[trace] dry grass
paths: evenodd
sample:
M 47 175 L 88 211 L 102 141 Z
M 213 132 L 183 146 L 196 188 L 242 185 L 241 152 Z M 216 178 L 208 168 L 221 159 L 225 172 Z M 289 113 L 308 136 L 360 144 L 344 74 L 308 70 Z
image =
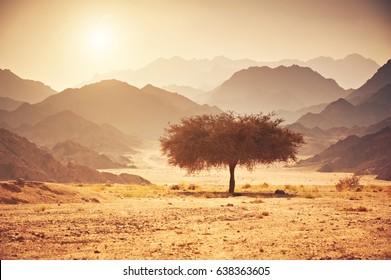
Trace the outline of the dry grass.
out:
M 43 212 L 48 209 L 50 209 L 50 206 L 42 204 L 36 204 L 38 205 L 34 205 L 33 210 L 35 212 L 40 213 L 38 212 Z
M 245 190 L 250 189 L 252 187 L 251 184 L 247 183 L 241 187 L 243 188 L 241 189 Z
M 338 180 L 340 181 L 335 185 L 336 190 L 340 192 L 343 191 L 349 190 L 350 191 L 354 191 L 361 190 L 362 186 L 360 185 L 360 181 L 359 177 L 355 176 L 354 176 L 346 178 Z
M 220 198 L 229 197 L 228 190 L 228 186 L 202 186 L 194 184 L 188 184 L 181 183 L 168 186 L 150 185 L 152 186 L 128 185 L 122 185 L 118 184 L 108 185 L 100 184 L 84 185 L 81 189 L 87 189 L 102 196 L 108 195 L 120 198 L 147 198 L 192 196 L 202 198 Z M 272 185 L 265 183 L 257 185 L 252 185 L 248 183 L 236 187 L 235 193 L 244 196 L 248 195 L 257 198 L 267 196 L 274 196 L 275 190 L 283 190 L 287 194 L 294 197 L 313 199 L 324 197 L 331 197 L 337 199 L 344 199 L 354 201 L 361 200 L 365 197 L 370 197 L 379 192 L 385 192 L 391 195 L 391 187 L 381 186 L 360 186 L 359 191 L 352 191 L 347 188 L 343 190 L 337 190 L 335 185 L 326 186 L 298 185 Z M 252 203 L 263 203 L 256 200 Z

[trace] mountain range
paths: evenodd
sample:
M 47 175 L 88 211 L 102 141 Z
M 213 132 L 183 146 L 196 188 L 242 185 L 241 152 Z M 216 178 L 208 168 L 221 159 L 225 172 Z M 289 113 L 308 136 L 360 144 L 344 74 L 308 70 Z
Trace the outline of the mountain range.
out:
M 376 72 L 374 76 L 370 79 L 361 87 L 349 95 L 361 100 L 360 103 L 354 104 L 345 99 L 340 99 L 330 103 L 319 113 L 308 113 L 299 118 L 296 123 L 286 126 L 293 130 L 304 134 L 304 138 L 307 143 L 300 152 L 307 155 L 315 154 L 321 152 L 331 144 L 335 144 L 338 140 L 342 140 L 351 135 L 358 137 L 376 133 L 391 125 L 391 63 L 389 61 Z M 375 90 L 369 95 L 369 89 Z
M 350 127 L 357 125 L 360 126 L 367 126 L 375 124 L 390 116 L 391 116 L 391 60 L 390 60 L 376 72 L 373 77 L 366 82 L 363 86 L 349 94 L 349 96 L 345 99 L 340 99 L 331 103 L 322 110 L 319 114 L 307 113 L 296 121 L 309 128 L 318 127 L 325 129 L 341 126 Z M 351 104 L 348 100 L 352 102 Z
M 143 184 L 150 184 L 150 182 L 139 176 L 127 174 L 116 175 L 109 173 L 99 172 L 90 168 L 69 163 L 65 166 L 59 162 L 48 152 L 39 148 L 34 144 L 30 142 L 25 138 L 19 136 L 4 129 L 0 129 L 0 179 L 10 179 L 23 178 L 27 180 L 56 182 L 67 183 L 74 182 L 97 183 L 105 183 L 109 181 L 118 183 Z
M 291 119 L 298 118 L 297 123 L 289 124 L 287 128 L 303 133 L 308 144 L 301 151 L 301 155 L 311 155 L 325 151 L 308 163 L 319 166 L 321 171 L 353 171 L 359 174 L 378 174 L 380 178 L 389 178 L 390 171 L 381 152 L 371 149 L 370 144 L 382 148 L 388 157 L 387 146 L 389 142 L 387 129 L 391 122 L 391 60 L 377 70 L 372 77 L 356 90 L 345 90 L 332 79 L 328 79 L 312 69 L 298 65 L 273 67 L 261 66 L 244 67 L 254 62 L 250 60 L 233 61 L 220 56 L 214 60 L 191 60 L 195 77 L 198 69 L 212 73 L 233 68 L 235 64 L 243 67 L 221 83 L 215 90 L 207 92 L 188 86 L 171 85 L 163 89 L 148 84 L 141 89 L 117 80 L 106 80 L 57 93 L 52 90 L 44 95 L 29 94 L 48 87 L 39 82 L 24 80 L 8 70 L 2 70 L 0 77 L 13 77 L 6 80 L 7 87 L 19 89 L 20 99 L 11 94 L 0 94 L 0 127 L 7 128 L 0 130 L 2 139 L 0 152 L 1 178 L 25 177 L 32 180 L 102 182 L 109 180 L 115 182 L 127 182 L 136 178 L 126 175 L 118 176 L 96 172 L 95 168 L 122 167 L 134 164 L 128 159 L 147 139 L 156 139 L 164 133 L 164 127 L 187 116 L 202 114 L 214 114 L 222 112 L 217 106 L 225 110 L 234 110 L 244 113 L 253 113 L 275 111 Z M 175 62 L 178 67 L 189 67 L 186 61 L 177 57 Z M 366 159 L 354 154 L 360 151 L 373 151 L 374 157 L 369 157 L 370 152 L 366 152 Z M 350 56 L 342 61 L 362 60 L 359 56 Z M 152 71 L 165 71 L 157 65 L 147 67 Z M 43 98 L 40 102 L 27 100 L 32 96 Z M 200 102 L 206 101 L 211 105 L 200 105 L 188 98 Z M 345 159 L 339 159 L 338 154 L 345 150 Z M 326 65 L 331 61 L 326 58 L 319 59 Z M 168 60 L 159 60 L 160 65 L 167 65 Z M 184 78 L 189 69 L 182 68 Z M 176 65 L 172 71 L 163 75 L 173 75 Z M 177 93 L 187 91 L 187 97 Z M 288 64 L 298 61 L 282 61 Z M 379 139 L 386 142 L 385 146 L 381 144 Z M 350 162 L 348 167 L 343 160 Z M 351 162 L 359 162 L 356 166 Z
M 346 96 L 348 92 L 342 88 L 332 79 L 326 79 L 316 72 L 309 68 L 294 65 L 288 67 L 284 66 L 280 66 L 276 68 L 262 67 L 252 67 L 237 72 L 214 91 L 207 103 L 212 105 L 216 105 L 223 109 L 249 113 L 268 112 L 278 110 L 296 110 L 305 107 L 330 102 L 336 99 Z
M 18 108 L 24 102 L 20 101 L 17 101 L 12 99 L 8 97 L 0 97 L 0 110 L 8 111 L 12 111 Z
M 0 97 L 7 97 L 15 101 L 20 101 L 24 102 L 35 103 L 43 100 L 49 96 L 57 93 L 56 91 L 41 82 L 23 79 L 13 73 L 9 69 L 0 70 Z
M 135 167 L 129 159 L 126 164 L 122 162 L 118 162 L 114 160 L 108 156 L 104 154 L 100 154 L 93 150 L 87 147 L 75 142 L 69 140 L 57 144 L 49 151 L 54 157 L 57 160 L 66 165 L 69 163 L 76 165 L 81 165 L 86 166 L 93 169 L 107 169 L 124 168 Z
M 356 105 L 362 103 L 372 95 L 379 90 L 387 85 L 391 83 L 391 60 L 388 60 L 388 62 L 378 69 L 374 75 L 364 84 L 359 88 L 351 93 L 347 98 L 351 103 Z
M 87 120 L 99 124 L 109 124 L 126 133 L 132 135 L 140 136 L 141 138 L 156 137 L 160 136 L 169 122 L 175 122 L 186 116 L 205 113 L 217 113 L 221 112 L 218 108 L 205 105 L 201 106 L 190 100 L 178 94 L 165 91 L 148 85 L 141 89 L 137 88 L 126 83 L 114 80 L 108 80 L 86 86 L 79 89 L 68 89 L 62 92 L 47 98 L 43 101 L 32 105 L 28 104 L 23 104 L 17 109 L 11 112 L 3 112 L 0 115 L 0 122 L 10 127 L 16 128 L 21 125 L 35 125 L 47 117 L 61 112 L 65 110 L 69 110 Z
M 339 141 L 316 156 L 300 162 L 298 166 L 311 166 L 320 171 L 327 172 L 353 172 L 359 175 L 370 174 L 376 174 L 378 179 L 391 180 L 391 164 L 390 160 L 391 156 L 391 126 L 376 133 L 367 135 L 360 137 L 353 135 Z
M 210 59 L 196 59 L 186 60 L 178 56 L 166 59 L 162 58 L 157 59 L 146 66 L 137 70 L 124 70 L 112 72 L 101 75 L 96 75 L 89 81 L 83 82 L 80 86 L 108 79 L 115 79 L 127 82 L 130 84 L 140 87 L 150 83 L 160 87 L 165 87 L 169 85 L 186 86 L 205 91 L 213 90 L 223 82 L 228 79 L 236 72 L 254 66 L 267 66 L 273 68 L 280 66 L 289 66 L 296 65 L 304 67 L 309 67 L 321 74 L 324 77 L 333 79 L 341 86 L 346 89 L 359 87 L 363 84 L 375 73 L 379 66 L 376 62 L 357 54 L 353 54 L 341 59 L 335 59 L 328 57 L 319 57 L 307 61 L 293 60 L 286 59 L 272 62 L 261 62 L 249 59 L 243 59 L 235 60 L 220 56 Z
M 134 137 L 128 135 L 108 124 L 98 124 L 88 121 L 69 110 L 64 110 L 44 118 L 33 125 L 29 124 L 23 124 L 16 128 L 12 129 L 12 131 L 27 138 L 32 142 L 51 149 L 59 143 L 67 141 L 72 141 L 88 147 L 93 150 L 103 153 L 116 154 L 126 154 L 130 155 L 135 153 L 135 148 L 141 145 L 141 141 Z

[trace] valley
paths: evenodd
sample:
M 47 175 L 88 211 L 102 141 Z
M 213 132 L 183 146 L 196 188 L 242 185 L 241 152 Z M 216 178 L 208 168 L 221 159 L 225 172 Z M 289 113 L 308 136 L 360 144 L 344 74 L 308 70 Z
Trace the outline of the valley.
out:
M 58 93 L 51 91 L 42 83 L 33 83 L 42 99 L 33 101 L 21 98 L 13 100 L 8 91 L 0 91 L 3 103 L 0 112 L 0 223 L 1 259 L 153 259 L 157 260 L 176 259 L 190 260 L 203 259 L 293 259 L 374 260 L 391 258 L 391 204 L 390 127 L 391 107 L 390 99 L 391 65 L 389 60 L 357 90 L 345 90 L 336 82 L 305 66 L 253 66 L 237 71 L 210 92 L 186 86 L 159 87 L 149 84 L 139 87 L 115 79 L 99 81 L 77 88 L 70 88 Z M 235 195 L 228 194 L 229 172 L 227 167 L 188 174 L 184 169 L 170 165 L 162 154 L 159 141 L 168 126 L 190 117 L 221 114 L 225 111 L 238 110 L 242 115 L 273 111 L 277 110 L 273 118 L 289 116 L 280 128 L 304 135 L 305 144 L 296 150 L 298 161 L 254 165 L 252 172 L 239 165 L 235 173 Z M 12 76 L 13 89 L 32 84 L 4 70 L 0 75 Z M 337 184 L 354 176 L 360 184 L 351 189 L 337 189 Z M 169 61 L 161 60 L 155 70 L 144 69 L 148 74 L 160 70 Z M 188 63 L 176 57 L 175 63 L 182 66 Z M 192 72 L 196 62 L 198 67 L 207 61 L 192 61 Z M 168 90 L 188 91 L 188 96 Z M 252 62 L 245 60 L 237 63 L 243 66 Z

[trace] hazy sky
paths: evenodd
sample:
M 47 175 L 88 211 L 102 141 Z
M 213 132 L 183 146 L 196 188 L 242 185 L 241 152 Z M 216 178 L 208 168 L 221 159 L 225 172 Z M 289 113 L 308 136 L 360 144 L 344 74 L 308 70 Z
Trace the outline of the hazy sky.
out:
M 7 68 L 24 78 L 39 80 L 58 90 L 77 84 L 83 80 L 88 80 L 96 73 L 103 73 L 123 69 L 137 69 L 160 57 L 168 58 L 177 55 L 187 59 L 196 58 L 211 58 L 221 55 L 236 59 L 241 58 L 249 58 L 259 61 L 270 61 L 288 58 L 306 60 L 319 56 L 330 56 L 334 58 L 342 58 L 351 53 L 358 53 L 375 60 L 381 65 L 391 58 L 391 0 L 284 0 L 239 0 L 235 1 L 229 0 L 110 0 L 106 1 L 78 0 L 0 0 L 0 69 Z

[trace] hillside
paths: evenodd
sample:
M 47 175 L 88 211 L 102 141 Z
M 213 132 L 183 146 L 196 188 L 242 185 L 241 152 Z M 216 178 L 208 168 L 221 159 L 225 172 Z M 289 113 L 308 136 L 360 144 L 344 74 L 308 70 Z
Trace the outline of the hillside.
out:
M 21 108 L 3 117 L 0 121 L 10 125 L 17 126 L 24 123 L 34 125 L 45 117 L 65 110 L 69 110 L 85 119 L 99 124 L 106 123 L 112 125 L 128 134 L 135 135 L 142 137 L 159 137 L 169 122 L 175 122 L 186 116 L 203 113 L 216 113 L 221 112 L 218 108 L 214 108 L 209 106 L 201 106 L 180 95 L 160 90 L 158 94 L 143 91 L 126 83 L 114 80 L 109 80 L 86 86 L 79 89 L 68 89 L 39 103 L 29 107 Z M 149 86 L 143 89 L 148 91 Z M 30 113 L 31 117 L 27 117 Z
M 15 100 L 32 103 L 40 102 L 49 96 L 58 93 L 52 89 L 48 86 L 40 82 L 36 81 L 29 80 L 23 79 L 13 73 L 7 69 L 4 70 L 0 69 L 0 97 L 7 97 Z
M 281 110 L 296 110 L 305 107 L 333 101 L 346 95 L 346 91 L 340 87 L 334 80 L 326 79 L 316 72 L 309 68 L 305 68 L 295 65 L 289 67 L 281 66 L 276 68 L 262 67 L 253 67 L 237 72 L 228 80 L 215 90 L 212 96 L 208 101 L 208 104 L 216 105 L 223 109 L 234 110 L 241 112 L 250 112 L 257 113 L 261 111 L 266 112 Z
M 334 127 L 352 127 L 356 125 L 361 126 L 369 126 L 377 123 L 391 116 L 391 84 L 389 84 L 379 90 L 372 95 L 363 102 L 357 105 L 353 105 L 343 98 L 329 104 L 324 110 L 317 114 L 311 113 L 306 114 L 296 121 L 309 128 L 319 127 L 323 129 L 328 129 Z
M 123 168 L 127 168 L 128 165 L 119 162 L 115 162 L 106 155 L 104 154 L 100 154 L 89 148 L 81 145 L 72 141 L 66 141 L 55 145 L 50 152 L 54 157 L 57 160 L 66 165 L 70 162 L 75 165 L 81 165 L 86 166 L 93 169 L 106 169 Z M 130 166 L 134 167 L 131 161 L 129 161 L 129 167 Z
M 301 66 L 311 67 L 310 68 L 319 73 L 324 77 L 333 79 L 342 87 L 346 89 L 352 88 L 356 89 L 360 87 L 377 71 L 380 66 L 374 61 L 370 59 L 364 57 L 358 54 L 352 54 L 340 59 L 335 59 L 328 57 L 319 57 L 309 60 Z
M 220 113 L 220 109 L 206 105 L 201 106 L 190 100 L 180 95 L 162 90 L 151 86 L 147 86 L 141 89 L 132 86 L 126 83 L 114 80 L 109 80 L 86 86 L 79 89 L 68 89 L 60 93 L 50 97 L 39 103 L 32 105 L 28 104 L 24 104 L 16 110 L 12 112 L 3 112 L 0 116 L 0 123 L 6 124 L 7 126 L 16 128 L 22 125 L 34 125 L 48 117 L 66 110 L 70 111 L 86 120 L 99 124 L 108 124 L 115 127 L 128 134 L 138 136 L 142 138 L 155 138 L 161 135 L 169 122 L 175 122 L 186 116 L 205 113 Z M 69 126 L 69 123 L 62 121 L 62 125 Z
M 8 97 L 0 97 L 0 110 L 11 111 L 15 110 L 16 109 L 22 104 L 25 102 L 19 101 L 17 101 L 12 99 Z
M 304 156 L 312 156 L 319 153 L 323 151 L 331 145 L 342 139 L 343 139 L 350 135 L 360 135 L 364 133 L 365 129 L 356 126 L 351 128 L 341 127 L 324 130 L 318 127 L 310 128 L 304 126 L 300 123 L 296 122 L 297 123 L 290 124 L 285 127 L 291 130 L 303 134 L 306 144 L 302 146 L 299 150 L 299 155 Z
M 210 98 L 210 93 L 205 91 L 188 86 L 180 86 L 173 84 L 166 86 L 163 87 L 164 90 L 172 92 L 178 93 L 193 101 L 198 103 L 199 104 L 205 104 L 206 100 Z
M 27 180 L 41 181 L 60 182 L 66 183 L 71 182 L 100 183 L 104 183 L 108 181 L 120 183 L 150 184 L 150 182 L 141 177 L 128 174 L 115 175 L 108 173 L 102 173 L 84 166 L 69 164 L 65 166 L 53 158 L 51 154 L 39 148 L 34 144 L 30 142 L 26 139 L 10 132 L 4 129 L 0 129 L 0 179 L 11 179 L 23 178 Z
M 88 121 L 68 110 L 64 110 L 56 114 L 46 117 L 34 125 L 23 125 L 12 131 L 27 138 L 31 141 L 41 146 L 45 146 L 51 149 L 58 143 L 70 140 L 90 148 L 98 152 L 114 154 L 131 154 L 135 153 L 134 149 L 142 143 L 134 137 L 127 135 L 115 128 L 107 124 L 99 125 L 93 122 Z
M 391 83 L 391 58 L 387 63 L 380 68 L 378 70 L 366 83 L 356 90 L 351 93 L 347 98 L 352 104 L 360 104 L 364 102 L 373 94 L 378 91 L 382 88 Z
M 378 179 L 391 180 L 391 164 L 389 159 L 391 158 L 391 146 L 388 144 L 391 143 L 391 127 L 388 127 L 379 132 L 361 137 L 355 136 L 350 136 L 342 140 L 331 146 L 321 153 L 309 159 L 299 162 L 299 166 L 312 166 L 316 168 L 320 171 L 329 172 L 353 172 L 357 174 L 376 174 Z

